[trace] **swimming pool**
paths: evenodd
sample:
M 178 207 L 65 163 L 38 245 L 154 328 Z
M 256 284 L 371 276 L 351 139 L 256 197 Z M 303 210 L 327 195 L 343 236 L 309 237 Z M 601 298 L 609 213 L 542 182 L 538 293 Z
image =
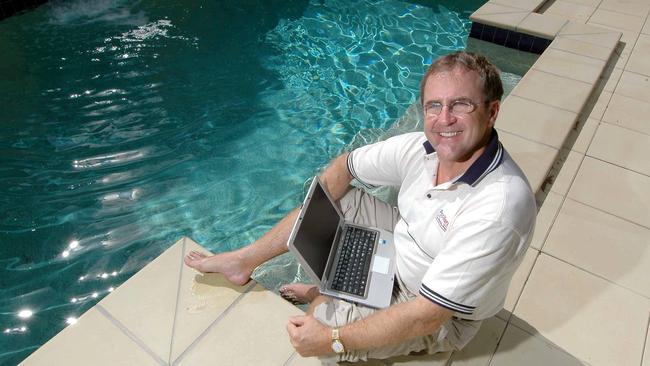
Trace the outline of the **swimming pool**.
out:
M 349 145 L 380 137 L 416 101 L 419 81 L 427 65 L 439 55 L 465 47 L 470 24 L 468 17 L 483 1 L 463 2 L 463 9 L 450 0 L 431 5 L 420 1 L 228 1 L 204 3 L 185 1 L 94 1 L 52 2 L 33 11 L 0 22 L 0 154 L 0 272 L 0 364 L 16 364 L 163 251 L 184 234 L 216 252 L 237 248 L 257 238 L 302 199 L 305 180 Z M 257 274 L 261 280 L 274 275 L 273 270 Z

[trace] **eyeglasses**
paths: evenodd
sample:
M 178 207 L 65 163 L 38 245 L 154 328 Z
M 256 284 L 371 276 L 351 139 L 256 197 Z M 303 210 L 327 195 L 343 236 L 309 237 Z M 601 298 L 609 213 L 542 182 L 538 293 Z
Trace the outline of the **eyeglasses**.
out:
M 477 104 L 472 102 L 468 100 L 455 100 L 449 104 L 445 104 L 437 102 L 428 103 L 428 104 L 424 106 L 424 113 L 426 117 L 437 117 L 442 113 L 443 107 L 447 106 L 450 113 L 456 116 L 466 115 L 471 113 L 477 108 Z M 482 103 L 488 104 L 490 102 L 486 101 Z

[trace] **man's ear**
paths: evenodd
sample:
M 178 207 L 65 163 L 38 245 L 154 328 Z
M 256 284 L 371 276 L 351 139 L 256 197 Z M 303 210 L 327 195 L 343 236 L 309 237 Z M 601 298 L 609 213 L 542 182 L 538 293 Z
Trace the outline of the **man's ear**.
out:
M 489 107 L 488 114 L 489 112 L 489 125 L 490 127 L 494 127 L 500 108 L 500 100 L 497 100 L 490 102 Z

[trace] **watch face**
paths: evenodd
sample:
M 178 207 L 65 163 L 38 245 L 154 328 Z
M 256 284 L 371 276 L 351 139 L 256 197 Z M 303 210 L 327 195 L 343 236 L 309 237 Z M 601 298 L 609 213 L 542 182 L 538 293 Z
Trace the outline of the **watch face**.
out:
M 338 340 L 334 340 L 332 343 L 332 348 L 335 353 L 339 354 L 344 352 L 344 348 L 342 343 Z

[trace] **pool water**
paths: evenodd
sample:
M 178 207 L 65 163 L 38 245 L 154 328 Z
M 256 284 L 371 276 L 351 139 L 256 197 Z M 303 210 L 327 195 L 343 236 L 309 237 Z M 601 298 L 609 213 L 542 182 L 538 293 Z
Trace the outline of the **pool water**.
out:
M 18 363 L 185 234 L 215 252 L 239 248 L 258 237 L 302 200 L 306 180 L 341 152 L 356 143 L 380 137 L 417 100 L 419 81 L 428 64 L 439 55 L 465 48 L 470 25 L 469 17 L 484 1 L 438 1 L 435 6 L 423 1 L 276 0 L 218 1 L 71 1 L 54 1 L 25 14 L 0 21 L 0 323 L 0 364 Z

